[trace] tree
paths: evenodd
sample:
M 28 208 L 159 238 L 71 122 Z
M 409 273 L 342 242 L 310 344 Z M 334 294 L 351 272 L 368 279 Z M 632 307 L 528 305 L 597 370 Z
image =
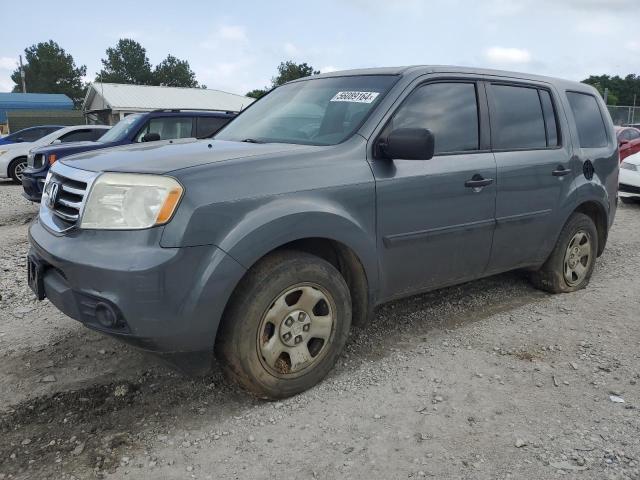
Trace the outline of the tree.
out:
M 111 47 L 106 50 L 107 59 L 102 59 L 103 68 L 96 77 L 96 81 L 112 83 L 118 83 L 142 85 L 148 85 L 153 83 L 153 76 L 150 63 L 144 47 L 136 41 L 129 39 L 120 39 L 115 47 Z
M 169 54 L 166 59 L 156 66 L 153 72 L 153 84 L 157 85 L 177 87 L 198 87 L 198 83 L 195 77 L 195 73 L 191 69 L 188 61 L 179 59 Z
M 277 68 L 278 72 L 277 76 L 272 78 L 273 87 L 279 86 L 296 79 L 319 74 L 320 72 L 313 69 L 314 68 L 306 63 L 297 64 L 291 60 L 286 62 L 281 62 Z
M 83 79 L 86 73 L 86 66 L 82 65 L 78 67 L 71 55 L 66 53 L 56 42 L 51 40 L 35 44 L 25 49 L 26 64 L 24 68 L 27 92 L 34 93 L 58 93 L 65 94 L 73 100 L 75 105 L 79 107 L 84 99 L 86 88 Z M 22 92 L 20 71 L 18 67 L 11 75 L 12 81 L 16 84 L 13 88 L 13 92 Z
M 608 75 L 591 76 L 582 82 L 594 86 L 604 97 L 604 90 L 608 88 L 608 103 L 611 105 L 619 105 L 628 106 L 633 105 L 634 96 L 638 96 L 635 102 L 640 103 L 640 76 L 634 74 L 630 74 L 623 78 L 617 75 L 612 77 Z
M 320 72 L 313 69 L 314 68 L 306 63 L 297 64 L 292 61 L 287 61 L 285 62 L 281 62 L 277 68 L 278 74 L 272 78 L 272 86 L 261 89 L 255 89 L 247 93 L 246 96 L 258 99 L 266 94 L 271 89 L 296 79 L 319 74 Z

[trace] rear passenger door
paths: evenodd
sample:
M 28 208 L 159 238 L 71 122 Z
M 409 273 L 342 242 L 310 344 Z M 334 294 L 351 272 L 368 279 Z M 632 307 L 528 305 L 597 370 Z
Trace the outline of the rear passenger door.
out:
M 536 264 L 545 254 L 545 244 L 560 214 L 559 203 L 563 192 L 568 190 L 574 176 L 570 164 L 571 151 L 570 142 L 560 133 L 567 130 L 566 124 L 558 113 L 558 103 L 555 92 L 547 86 L 497 82 L 487 82 L 491 124 L 491 141 L 497 165 L 496 225 L 488 274 Z
M 381 298 L 386 299 L 479 277 L 485 270 L 489 257 L 494 226 L 496 168 L 493 154 L 489 151 L 487 106 L 483 86 L 474 80 L 447 80 L 419 84 L 403 101 L 375 138 L 384 140 L 391 131 L 398 128 L 425 128 L 431 130 L 435 140 L 435 156 L 429 160 L 388 159 L 374 154 L 372 168 L 376 181 L 378 248 L 380 254 L 382 286 Z

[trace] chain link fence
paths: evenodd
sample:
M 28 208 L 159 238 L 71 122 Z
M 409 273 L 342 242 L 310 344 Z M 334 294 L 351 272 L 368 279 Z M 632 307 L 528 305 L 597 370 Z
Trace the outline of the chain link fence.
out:
M 626 106 L 607 106 L 608 109 L 614 124 L 615 125 L 619 125 L 640 124 L 640 107 Z

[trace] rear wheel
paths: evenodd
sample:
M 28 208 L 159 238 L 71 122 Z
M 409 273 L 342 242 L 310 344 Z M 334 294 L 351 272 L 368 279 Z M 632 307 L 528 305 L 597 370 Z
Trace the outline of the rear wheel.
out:
M 565 225 L 550 256 L 540 270 L 532 273 L 531 278 L 533 284 L 538 288 L 553 293 L 568 293 L 584 288 L 589 283 L 594 267 L 598 249 L 597 241 L 598 237 L 596 228 L 591 218 L 581 213 L 574 213 L 569 219 Z
M 8 169 L 8 173 L 14 182 L 14 183 L 21 184 L 22 182 L 23 171 L 27 166 L 27 157 L 20 157 L 13 160 L 10 164 Z
M 270 399 L 284 398 L 304 391 L 319 382 L 333 366 L 348 337 L 351 321 L 351 302 L 348 288 L 339 271 L 323 259 L 306 253 L 291 251 L 273 252 L 250 270 L 239 286 L 227 310 L 217 339 L 216 353 L 227 375 L 258 397 Z

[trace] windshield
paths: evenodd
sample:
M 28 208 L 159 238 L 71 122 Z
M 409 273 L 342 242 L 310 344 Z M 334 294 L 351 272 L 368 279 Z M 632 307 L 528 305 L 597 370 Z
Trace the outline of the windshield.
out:
M 128 137 L 138 120 L 143 114 L 131 114 L 122 119 L 101 137 L 97 141 L 103 143 L 116 142 Z
M 354 133 L 396 80 L 397 76 L 385 75 L 355 76 L 311 79 L 284 85 L 276 89 L 227 125 L 215 138 L 219 140 L 242 141 L 264 143 L 288 143 L 314 145 L 335 145 L 345 140 Z

